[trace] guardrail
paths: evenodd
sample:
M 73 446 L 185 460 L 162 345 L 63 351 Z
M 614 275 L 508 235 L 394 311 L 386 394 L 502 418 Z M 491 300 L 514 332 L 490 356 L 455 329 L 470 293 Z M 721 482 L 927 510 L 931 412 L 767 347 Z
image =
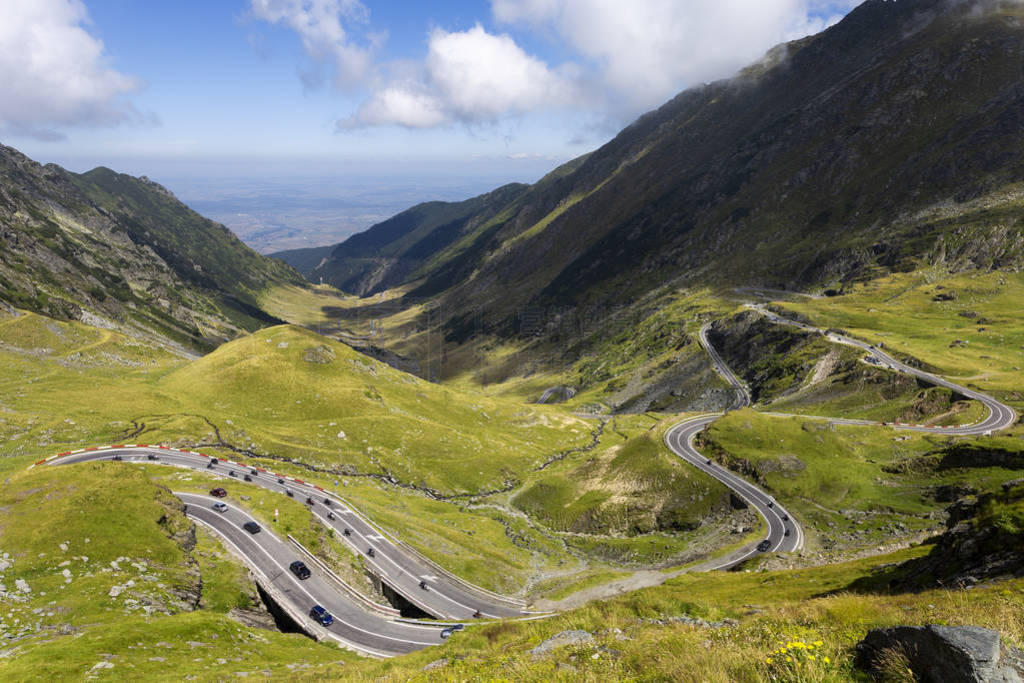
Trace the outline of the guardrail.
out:
M 390 618 L 396 618 L 401 616 L 400 611 L 392 607 L 379 604 L 368 598 L 346 582 L 339 576 L 325 563 L 310 551 L 289 533 L 286 537 L 293 543 L 306 558 L 314 564 L 347 595 L 355 600 L 365 607 L 372 611 Z
M 306 635 L 318 642 L 329 640 L 336 642 L 343 647 L 363 656 L 370 656 L 380 658 L 385 658 L 391 656 L 361 646 L 346 640 L 335 634 L 329 632 L 313 621 L 304 611 L 299 609 L 281 593 L 267 576 L 248 560 L 244 553 L 227 537 L 214 527 L 200 519 L 190 516 L 189 518 L 208 529 L 222 540 L 228 550 L 245 564 L 257 583 L 275 603 L 280 608 L 299 626 Z

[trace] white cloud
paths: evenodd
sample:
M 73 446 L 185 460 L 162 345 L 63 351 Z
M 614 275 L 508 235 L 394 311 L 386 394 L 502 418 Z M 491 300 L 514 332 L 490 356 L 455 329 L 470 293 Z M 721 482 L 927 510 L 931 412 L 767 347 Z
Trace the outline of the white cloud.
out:
M 730 75 L 743 66 L 757 59 L 772 45 L 820 30 L 829 22 L 816 17 L 825 4 L 818 0 L 629 0 L 492 0 L 492 11 L 497 22 L 550 31 L 584 57 L 596 72 L 592 87 L 604 95 L 607 108 L 633 114 L 654 107 L 689 85 Z M 827 3 L 834 9 L 846 9 L 853 3 L 849 0 Z
M 491 35 L 479 25 L 467 31 L 450 33 L 437 28 L 430 34 L 427 59 L 419 69 L 405 68 L 402 77 L 392 79 L 374 91 L 353 117 L 339 122 L 339 127 L 346 128 L 370 125 L 395 124 L 410 127 L 431 127 L 456 121 L 471 123 L 494 121 L 506 116 L 565 106 L 578 94 L 571 68 L 553 70 L 540 60 L 526 53 L 507 35 Z
M 374 55 L 385 38 L 380 34 L 370 34 L 366 36 L 367 45 L 358 45 L 343 23 L 366 24 L 369 16 L 368 9 L 357 0 L 250 0 L 250 11 L 254 17 L 272 24 L 284 24 L 297 33 L 307 54 L 318 63 L 329 62 L 334 68 L 334 82 L 337 87 L 349 87 L 363 83 L 370 75 L 374 65 Z M 315 82 L 316 78 L 308 74 L 303 79 L 308 83 Z
M 116 124 L 139 114 L 119 96 L 139 88 L 139 81 L 107 66 L 103 42 L 89 34 L 82 26 L 88 22 L 87 11 L 79 0 L 4 0 L 0 25 L 0 131 L 47 140 L 63 138 L 61 129 L 69 126 Z
M 576 61 L 554 66 L 525 51 L 510 34 L 489 32 L 479 24 L 466 31 L 433 30 L 429 35 L 427 56 L 421 61 L 375 63 L 382 38 L 368 32 L 369 10 L 358 0 L 249 0 L 252 13 L 258 19 L 290 27 L 298 34 L 307 53 L 317 63 L 334 62 L 336 85 L 364 88 L 369 92 L 354 114 L 337 122 L 339 130 L 387 124 L 424 129 L 456 123 L 488 123 L 541 111 L 570 110 L 618 124 L 662 103 L 689 85 L 730 75 L 758 58 L 776 43 L 816 32 L 841 16 L 856 0 L 542 0 L 491 0 L 492 17 L 501 25 L 538 33 L 569 49 Z M 315 84 L 319 74 L 303 73 L 303 81 Z

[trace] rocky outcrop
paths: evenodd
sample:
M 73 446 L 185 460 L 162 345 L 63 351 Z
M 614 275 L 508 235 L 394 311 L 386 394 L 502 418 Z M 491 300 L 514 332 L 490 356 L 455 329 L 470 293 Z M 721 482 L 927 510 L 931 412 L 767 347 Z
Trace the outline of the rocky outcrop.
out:
M 946 530 L 936 540 L 931 552 L 926 556 L 903 563 L 881 580 L 889 589 L 902 590 L 929 588 L 937 585 L 969 587 L 986 579 L 1009 576 L 1024 576 L 1024 479 L 1014 479 L 1003 484 L 999 489 L 975 496 L 970 495 L 960 499 L 947 508 Z M 856 582 L 852 587 L 879 589 L 879 579 L 872 578 Z
M 1024 677 L 1024 652 L 1002 645 L 999 632 L 975 626 L 952 626 L 930 625 L 921 627 L 903 626 L 871 630 L 857 646 L 857 666 L 879 678 L 895 672 L 888 669 L 897 666 L 909 668 L 916 680 L 931 683 L 961 682 L 966 683 L 1020 683 Z

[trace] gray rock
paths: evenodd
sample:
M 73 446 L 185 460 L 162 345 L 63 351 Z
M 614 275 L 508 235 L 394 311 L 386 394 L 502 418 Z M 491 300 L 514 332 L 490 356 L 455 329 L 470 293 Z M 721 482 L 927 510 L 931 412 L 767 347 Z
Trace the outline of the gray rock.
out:
M 588 644 L 594 641 L 593 635 L 586 631 L 582 630 L 568 630 L 559 633 L 544 641 L 534 648 L 529 651 L 535 658 L 541 656 L 553 650 L 570 645 L 583 644 Z
M 448 663 L 447 659 L 442 658 L 429 663 L 422 668 L 423 671 L 429 671 L 434 670 L 445 667 Z
M 975 626 L 954 626 L 928 625 L 921 627 L 904 626 L 872 630 L 857 646 L 857 665 L 868 672 L 877 673 L 882 653 L 887 650 L 901 652 L 907 659 L 911 669 L 918 679 L 927 682 L 961 681 L 975 683 L 1023 683 L 1022 652 L 1002 646 L 998 632 Z

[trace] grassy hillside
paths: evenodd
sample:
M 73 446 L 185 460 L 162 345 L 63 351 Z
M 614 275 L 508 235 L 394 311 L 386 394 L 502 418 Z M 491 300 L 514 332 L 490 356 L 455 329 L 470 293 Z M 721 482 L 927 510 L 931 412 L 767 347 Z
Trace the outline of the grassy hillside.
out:
M 988 489 L 1022 474 L 1024 460 L 1016 461 L 1013 456 L 984 456 L 988 452 L 1014 452 L 1016 439 L 1008 437 L 979 440 L 980 453 L 975 457 L 954 457 L 961 440 L 950 437 L 899 432 L 887 427 L 838 426 L 802 418 L 778 418 L 747 410 L 734 413 L 713 424 L 701 440 L 710 456 L 753 477 L 795 513 L 808 534 L 806 554 L 818 561 L 857 551 L 870 551 L 880 546 L 939 528 L 948 503 L 966 492 Z
M 441 648 L 382 663 L 364 663 L 338 674 L 347 680 L 540 680 L 819 681 L 861 680 L 853 664 L 855 643 L 871 628 L 903 624 L 972 624 L 999 630 L 1008 643 L 1019 647 L 1024 641 L 1024 581 L 1019 579 L 992 583 L 965 590 L 936 589 L 897 595 L 848 590 L 856 581 L 883 571 L 885 566 L 927 553 L 926 547 L 855 562 L 804 570 L 687 575 L 670 580 L 664 584 L 536 622 L 498 624 L 472 628 Z M 533 653 L 546 639 L 568 630 L 583 630 L 594 639 Z M 308 671 L 302 680 L 314 680 L 324 672 Z
M 6 484 L 0 492 L 3 521 L 0 536 L 3 552 L 0 574 L 2 614 L 0 618 L 0 677 L 10 681 L 36 680 L 41 676 L 63 679 L 94 676 L 115 679 L 179 680 L 184 672 L 194 671 L 210 678 L 229 677 L 244 670 L 280 677 L 306 666 L 355 661 L 355 656 L 299 636 L 249 628 L 227 616 L 230 611 L 253 609 L 255 597 L 248 578 L 212 539 L 196 532 L 181 512 L 182 504 L 165 489 L 152 483 L 140 469 L 104 464 L 81 465 L 72 469 L 38 468 L 28 472 L 10 460 L 1 461 Z
M 1024 321 L 1018 304 L 1024 294 L 1024 276 L 1016 272 L 959 271 L 940 265 L 911 272 L 884 276 L 848 286 L 841 296 L 784 303 L 784 308 L 806 315 L 818 325 L 841 328 L 860 338 L 884 345 L 888 350 L 914 356 L 953 380 L 982 388 L 1013 401 L 1020 390 L 1021 369 L 1024 365 Z
M 445 566 L 490 588 L 528 595 L 535 580 L 606 568 L 607 563 L 661 564 L 684 551 L 692 537 L 668 526 L 659 532 L 608 540 L 604 535 L 613 528 L 596 529 L 593 537 L 568 539 L 508 504 L 508 498 L 540 476 L 571 471 L 596 452 L 603 453 L 650 428 L 650 419 L 609 429 L 595 442 L 601 421 L 581 419 L 558 407 L 535 406 L 431 384 L 400 372 L 299 327 L 278 326 L 226 345 L 204 358 L 191 362 L 114 332 L 25 313 L 0 319 L 0 431 L 6 457 L 25 464 L 46 455 L 91 444 L 143 442 L 202 448 L 213 455 L 244 458 L 338 491 L 380 523 Z M 682 484 L 688 475 L 662 451 L 642 454 L 617 466 L 614 479 L 643 481 L 667 472 Z M 663 483 L 638 488 L 643 504 L 673 510 L 680 493 Z M 316 533 L 305 540 L 312 547 L 336 554 Z M 703 501 L 710 509 L 716 499 L 711 494 Z M 647 513 L 636 511 L 629 514 L 641 521 Z M 699 504 L 688 506 L 696 519 Z M 648 455 L 661 464 L 646 463 Z

